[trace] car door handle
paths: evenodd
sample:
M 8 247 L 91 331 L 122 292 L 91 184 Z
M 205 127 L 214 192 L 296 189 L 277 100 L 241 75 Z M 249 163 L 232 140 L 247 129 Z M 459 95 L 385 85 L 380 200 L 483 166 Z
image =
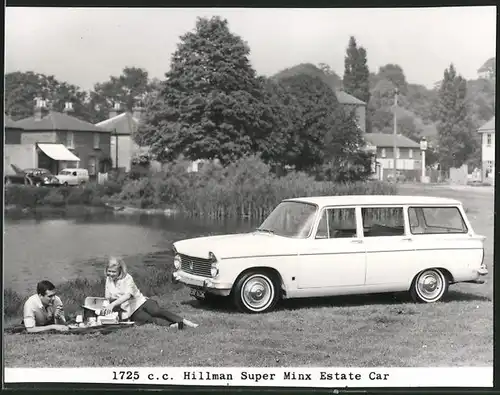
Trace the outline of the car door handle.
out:
M 363 240 L 361 239 L 354 239 L 350 241 L 352 242 L 350 243 L 362 244 L 363 242 Z

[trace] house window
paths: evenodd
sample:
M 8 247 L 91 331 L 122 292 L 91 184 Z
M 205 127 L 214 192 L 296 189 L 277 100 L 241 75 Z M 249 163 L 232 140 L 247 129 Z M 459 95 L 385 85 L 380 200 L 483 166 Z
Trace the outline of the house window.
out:
M 409 149 L 409 159 L 413 159 L 413 149 Z
M 488 147 L 490 147 L 492 143 L 492 137 L 491 133 L 487 133 L 486 138 L 486 143 Z
M 93 143 L 94 149 L 99 149 L 100 143 L 100 134 L 98 133 L 94 133 L 93 138 Z
M 74 135 L 72 131 L 68 131 L 66 135 L 66 146 L 69 148 L 74 148 Z
M 384 158 L 386 157 L 386 149 L 384 148 L 382 148 L 381 153 L 381 157 Z
M 397 146 L 396 151 L 396 158 L 399 159 L 401 155 L 400 147 L 399 149 Z

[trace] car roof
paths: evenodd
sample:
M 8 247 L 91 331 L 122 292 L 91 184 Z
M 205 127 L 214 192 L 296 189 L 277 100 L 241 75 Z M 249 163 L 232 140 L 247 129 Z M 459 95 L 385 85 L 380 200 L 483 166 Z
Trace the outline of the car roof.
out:
M 314 204 L 320 207 L 334 205 L 345 206 L 368 205 L 437 205 L 441 204 L 446 205 L 461 205 L 462 203 L 457 200 L 448 198 L 425 196 L 384 195 L 341 195 L 337 196 L 326 196 L 302 197 L 287 199 L 283 201 L 293 201 Z

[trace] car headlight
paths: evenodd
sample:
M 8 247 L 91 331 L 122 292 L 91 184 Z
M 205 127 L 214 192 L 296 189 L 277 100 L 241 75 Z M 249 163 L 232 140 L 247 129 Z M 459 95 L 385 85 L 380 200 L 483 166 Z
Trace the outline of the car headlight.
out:
M 176 254 L 174 257 L 174 266 L 176 270 L 180 269 L 182 261 L 180 255 Z
M 212 252 L 209 252 L 209 259 L 211 262 L 211 267 L 210 272 L 212 277 L 216 277 L 219 273 L 219 270 L 217 260 L 215 256 Z
M 211 265 L 211 276 L 214 278 L 219 274 L 219 270 L 217 262 L 213 262 Z

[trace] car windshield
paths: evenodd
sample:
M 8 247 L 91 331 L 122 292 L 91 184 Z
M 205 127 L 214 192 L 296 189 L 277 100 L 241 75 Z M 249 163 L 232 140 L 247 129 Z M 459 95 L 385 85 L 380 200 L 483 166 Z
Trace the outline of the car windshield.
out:
M 71 172 L 66 170 L 61 171 L 59 174 L 62 175 L 71 175 Z
M 279 204 L 269 215 L 256 231 L 267 232 L 281 236 L 295 238 L 306 238 L 310 233 L 317 210 L 316 205 L 300 202 L 287 201 Z

